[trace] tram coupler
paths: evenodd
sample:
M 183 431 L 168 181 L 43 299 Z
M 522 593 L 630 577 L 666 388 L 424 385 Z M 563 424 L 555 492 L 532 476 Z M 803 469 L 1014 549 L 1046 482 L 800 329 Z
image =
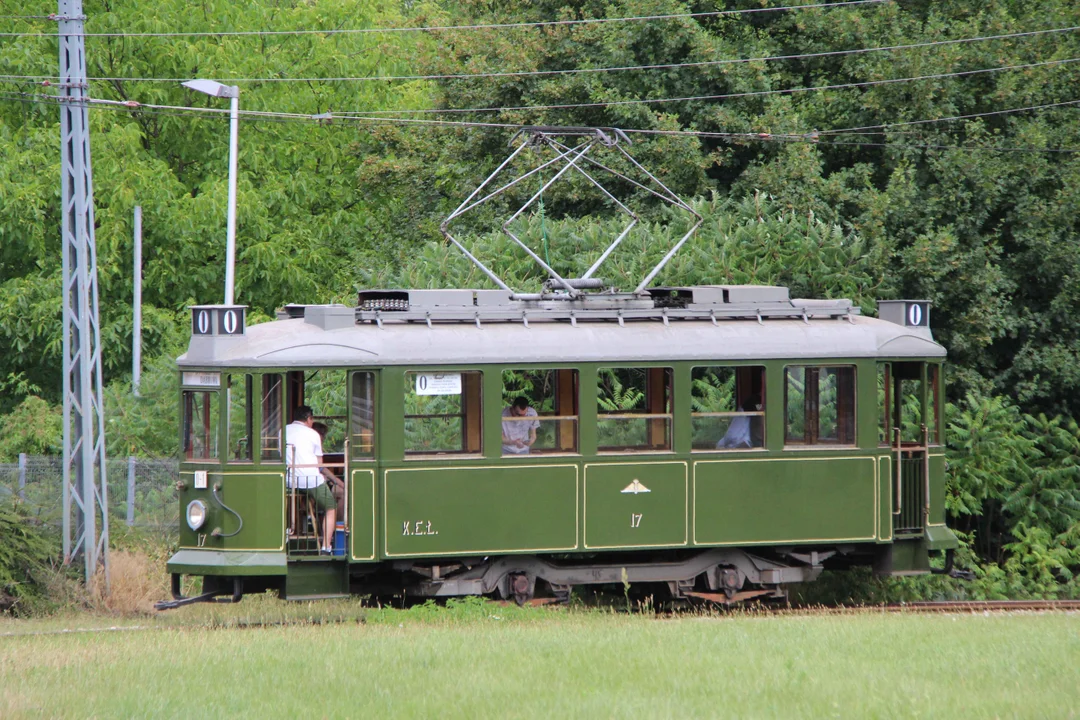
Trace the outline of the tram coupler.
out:
M 167 610 L 201 602 L 224 602 L 237 603 L 243 598 L 243 586 L 241 577 L 232 577 L 232 588 L 216 587 L 197 596 L 184 596 L 181 591 L 181 575 L 177 573 L 171 573 L 171 592 L 174 600 L 158 601 L 154 606 L 156 610 Z M 204 585 L 210 578 L 204 576 Z

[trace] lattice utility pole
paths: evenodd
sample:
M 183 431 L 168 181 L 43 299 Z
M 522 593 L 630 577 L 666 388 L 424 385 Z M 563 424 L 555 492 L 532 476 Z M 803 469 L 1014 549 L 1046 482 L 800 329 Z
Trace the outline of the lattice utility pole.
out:
M 62 203 L 64 402 L 63 530 L 65 563 L 81 555 L 84 561 L 86 582 L 91 583 L 99 566 L 103 566 L 108 577 L 108 514 L 97 274 L 88 112 L 88 90 L 84 40 L 82 0 L 58 0 L 58 16 L 60 80 L 58 87 L 61 119 L 62 180 Z M 72 540 L 72 514 L 77 522 Z

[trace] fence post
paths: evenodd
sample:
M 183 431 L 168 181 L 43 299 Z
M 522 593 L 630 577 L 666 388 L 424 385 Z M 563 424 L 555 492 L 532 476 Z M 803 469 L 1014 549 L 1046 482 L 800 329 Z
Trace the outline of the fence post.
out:
M 127 513 L 126 522 L 129 527 L 134 526 L 135 482 L 135 457 L 129 455 L 128 460 L 127 493 Z
M 20 453 L 18 462 L 19 466 L 18 479 L 18 495 L 21 500 L 25 498 L 25 490 L 27 470 L 27 457 L 26 453 Z

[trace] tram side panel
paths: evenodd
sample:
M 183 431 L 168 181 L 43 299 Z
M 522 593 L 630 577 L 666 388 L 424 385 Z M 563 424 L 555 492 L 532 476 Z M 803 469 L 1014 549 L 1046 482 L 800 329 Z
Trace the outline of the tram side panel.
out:
M 359 563 L 376 561 L 377 495 L 376 490 L 377 471 L 374 467 L 360 468 L 353 467 L 349 472 L 349 520 L 348 525 L 350 530 L 348 554 L 350 561 Z
M 878 505 L 874 459 L 865 457 L 830 457 L 826 458 L 767 458 L 747 460 L 707 460 L 694 462 L 694 543 L 700 545 L 760 545 L 798 543 L 871 542 L 876 539 L 875 521 Z
M 388 558 L 564 552 L 579 549 L 577 528 L 579 469 L 576 463 L 484 466 L 468 465 L 389 468 L 383 471 L 381 483 L 384 555 Z

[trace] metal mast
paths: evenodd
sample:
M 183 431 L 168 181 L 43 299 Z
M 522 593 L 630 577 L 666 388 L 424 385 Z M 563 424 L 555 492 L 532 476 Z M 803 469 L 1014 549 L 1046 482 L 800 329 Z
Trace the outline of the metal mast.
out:
M 108 573 L 108 514 L 97 275 L 88 113 L 88 89 L 85 57 L 82 0 L 58 0 L 59 63 L 60 67 L 59 100 L 61 120 L 62 244 L 63 266 L 64 434 L 63 505 L 64 554 L 66 563 L 82 554 L 86 580 L 90 584 L 100 564 Z M 73 541 L 72 514 L 76 521 Z

